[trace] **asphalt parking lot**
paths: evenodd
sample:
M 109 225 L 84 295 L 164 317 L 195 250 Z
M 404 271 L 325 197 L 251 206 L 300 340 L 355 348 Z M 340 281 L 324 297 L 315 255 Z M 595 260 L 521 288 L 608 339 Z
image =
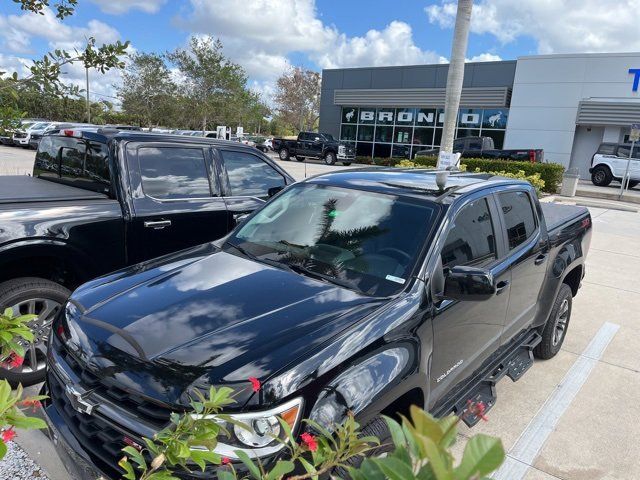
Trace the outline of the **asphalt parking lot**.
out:
M 509 456 L 504 468 L 493 477 L 504 480 L 604 480 L 623 479 L 634 480 L 640 478 L 640 322 L 640 285 L 636 279 L 640 270 L 640 213 L 593 207 L 591 211 L 594 229 L 591 247 L 587 260 L 587 275 L 575 300 L 568 334 L 561 351 L 554 359 L 536 362 L 529 372 L 515 384 L 506 378 L 497 385 L 498 402 L 489 413 L 489 421 L 472 429 L 463 429 L 455 451 L 461 452 L 469 435 L 481 432 L 501 437 Z M 45 469 L 51 480 L 68 479 L 42 432 L 21 432 L 17 442 Z M 33 163 L 33 151 L 0 146 L 0 174 L 21 174 L 30 171 Z M 278 162 L 297 179 L 344 167 L 329 167 L 318 162 Z

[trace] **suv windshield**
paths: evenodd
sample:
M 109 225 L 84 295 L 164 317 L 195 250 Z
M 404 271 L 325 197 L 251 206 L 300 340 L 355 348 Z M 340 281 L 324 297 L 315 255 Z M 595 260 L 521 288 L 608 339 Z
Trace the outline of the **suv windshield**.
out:
M 435 205 L 412 199 L 358 190 L 308 184 L 293 187 L 275 198 L 242 226 L 227 240 L 226 247 L 232 247 L 249 257 L 331 283 L 335 283 L 368 295 L 387 296 L 397 292 L 407 282 L 435 218 Z

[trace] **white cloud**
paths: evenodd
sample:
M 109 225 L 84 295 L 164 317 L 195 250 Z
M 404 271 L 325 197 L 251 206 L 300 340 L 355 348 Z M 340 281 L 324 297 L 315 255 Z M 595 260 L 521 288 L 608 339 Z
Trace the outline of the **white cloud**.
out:
M 511 42 L 520 37 L 530 37 L 536 41 L 538 53 L 604 52 L 640 51 L 640 11 L 638 0 L 576 0 L 556 1 L 522 0 L 516 2 L 512 0 L 481 0 L 473 6 L 471 32 L 492 35 L 504 44 Z M 429 21 L 445 28 L 451 28 L 455 22 L 456 3 L 447 0 L 439 5 L 432 5 L 425 8 Z
M 503 59 L 498 55 L 486 52 L 464 60 L 467 62 L 483 62 L 500 61 Z
M 152 14 L 157 12 L 166 2 L 166 0 L 90 0 L 94 3 L 105 13 L 119 15 L 128 12 L 129 10 L 136 9 Z

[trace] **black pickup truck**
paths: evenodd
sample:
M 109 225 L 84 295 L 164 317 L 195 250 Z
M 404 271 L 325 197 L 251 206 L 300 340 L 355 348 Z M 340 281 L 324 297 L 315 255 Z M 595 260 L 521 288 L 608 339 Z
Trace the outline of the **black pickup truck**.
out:
M 474 158 L 501 159 L 519 161 L 528 161 L 534 163 L 544 161 L 544 149 L 496 149 L 494 143 L 493 138 L 484 136 L 485 137 L 463 137 L 455 139 L 453 145 L 453 153 L 461 153 L 461 158 Z M 414 146 L 414 156 L 438 156 L 439 148 L 431 148 L 416 151 Z
M 345 166 L 350 165 L 355 159 L 355 148 L 352 144 L 336 141 L 331 134 L 310 132 L 300 132 L 296 140 L 289 140 L 275 137 L 272 141 L 272 147 L 274 151 L 278 153 L 280 159 L 286 161 L 293 157 L 300 162 L 307 158 L 312 158 L 323 159 L 327 165 L 334 165 L 338 160 Z
M 78 478 L 119 478 L 118 463 L 123 445 L 138 443 L 169 423 L 170 411 L 184 411 L 195 391 L 223 385 L 234 389 L 236 403 L 225 412 L 240 417 L 256 431 L 222 438 L 216 450 L 235 461 L 237 449 L 259 458 L 265 466 L 286 452 L 276 417 L 285 411 L 296 436 L 305 428 L 299 419 L 310 418 L 330 428 L 354 413 L 367 434 L 377 433 L 385 446 L 392 442 L 380 414 L 407 413 L 409 405 L 416 404 L 438 415 L 464 411 L 467 400 L 483 400 L 489 408 L 496 402 L 495 383 L 506 375 L 517 381 L 532 364 L 534 355 L 547 360 L 559 352 L 569 325 L 573 298 L 579 291 L 592 232 L 589 211 L 580 207 L 540 204 L 532 187 L 525 182 L 479 174 L 452 173 L 443 189 L 437 186 L 434 171 L 391 169 L 345 171 L 318 176 L 290 186 L 245 220 L 228 237 L 100 278 L 81 286 L 72 295 L 52 329 L 45 414 L 63 461 Z M 181 473 L 180 479 L 213 478 L 214 471 Z M 263 389 L 254 393 L 249 378 L 258 377 Z M 478 419 L 466 415 L 464 420 L 473 425 Z
M 252 211 L 275 192 L 294 180 L 258 150 L 237 143 L 206 139 L 93 129 L 67 130 L 43 136 L 36 156 L 34 176 L 0 176 L 0 308 L 12 307 L 15 313 L 35 313 L 40 317 L 31 324 L 37 340 L 27 349 L 23 366 L 10 370 L 0 370 L 0 375 L 15 383 L 30 384 L 44 379 L 46 341 L 50 322 L 73 289 L 88 280 L 123 267 L 223 237 L 235 224 L 235 217 Z

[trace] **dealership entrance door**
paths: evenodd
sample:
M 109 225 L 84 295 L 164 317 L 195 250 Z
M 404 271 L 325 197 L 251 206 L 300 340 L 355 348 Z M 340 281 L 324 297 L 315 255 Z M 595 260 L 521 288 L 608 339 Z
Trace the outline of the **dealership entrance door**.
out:
M 592 157 L 596 152 L 603 138 L 604 131 L 604 127 L 599 127 L 577 126 L 574 138 L 569 168 L 578 168 L 581 179 L 590 179 L 590 175 L 589 170 Z

